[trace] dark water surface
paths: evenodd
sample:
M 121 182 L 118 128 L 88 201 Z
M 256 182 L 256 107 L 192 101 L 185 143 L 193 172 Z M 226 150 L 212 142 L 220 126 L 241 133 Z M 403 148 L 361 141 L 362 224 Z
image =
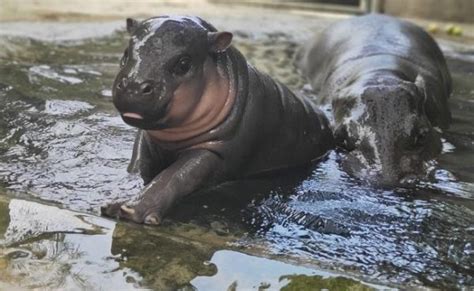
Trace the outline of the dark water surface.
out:
M 412 189 L 375 189 L 349 177 L 340 168 L 336 151 L 314 169 L 255 180 L 231 182 L 192 197 L 177 207 L 164 226 L 157 229 L 123 223 L 118 224 L 92 216 L 105 203 L 134 196 L 142 187 L 139 177 L 126 173 L 135 131 L 123 123 L 111 104 L 110 88 L 127 37 L 118 32 L 108 37 L 76 41 L 50 42 L 14 37 L 0 37 L 0 190 L 1 208 L 0 231 L 5 232 L 0 250 L 0 270 L 10 270 L 10 275 L 0 275 L 0 282 L 28 287 L 37 286 L 17 278 L 12 270 L 26 269 L 33 283 L 36 277 L 46 280 L 43 286 L 85 288 L 97 282 L 119 288 L 146 286 L 159 289 L 176 288 L 210 290 L 211 286 L 223 290 L 234 282 L 242 288 L 277 287 L 319 286 L 326 288 L 367 288 L 350 279 L 327 280 L 328 273 L 315 273 L 314 266 L 353 275 L 368 282 L 391 286 L 420 285 L 441 288 L 474 287 L 474 50 L 454 48 L 448 44 L 443 44 L 454 80 L 454 90 L 450 103 L 454 121 L 450 129 L 443 133 L 444 150 L 437 163 L 433 181 L 421 183 Z M 238 32 L 235 43 L 252 64 L 299 91 L 306 91 L 304 81 L 291 64 L 297 44 L 284 34 L 247 35 Z M 35 208 L 27 201 L 11 198 L 20 198 L 57 205 L 84 215 L 39 204 L 39 220 L 28 220 Z M 34 223 L 39 224 L 40 240 L 23 237 L 20 230 Z M 95 235 L 94 247 L 89 247 L 77 233 Z M 280 260 L 285 263 L 245 255 L 234 250 Z M 64 224 L 56 224 L 54 216 L 48 220 L 48 211 L 53 211 Z M 43 278 L 47 271 L 58 275 L 49 281 Z M 24 267 L 11 267 L 18 260 L 23 260 Z M 248 285 L 243 278 L 262 285 Z

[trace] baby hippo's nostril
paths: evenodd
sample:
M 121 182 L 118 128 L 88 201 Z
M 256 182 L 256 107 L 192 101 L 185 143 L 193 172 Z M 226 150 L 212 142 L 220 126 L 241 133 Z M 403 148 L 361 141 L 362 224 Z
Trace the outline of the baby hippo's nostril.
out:
M 140 87 L 142 94 L 147 95 L 147 94 L 151 94 L 153 92 L 153 88 L 151 83 L 149 82 L 143 82 L 140 86 Z
M 128 84 L 127 77 L 126 79 L 125 77 L 121 79 L 117 86 L 118 89 L 122 90 L 126 88 Z

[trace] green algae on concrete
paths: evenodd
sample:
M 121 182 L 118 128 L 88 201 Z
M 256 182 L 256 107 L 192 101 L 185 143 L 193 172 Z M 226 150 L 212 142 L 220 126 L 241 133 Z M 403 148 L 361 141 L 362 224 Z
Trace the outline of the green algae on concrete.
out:
M 192 286 L 188 283 L 197 276 L 213 276 L 217 271 L 216 266 L 208 262 L 215 251 L 220 248 L 225 247 L 231 237 L 218 236 L 213 230 L 187 224 L 179 224 L 171 226 L 155 227 L 138 226 L 126 223 L 118 223 L 114 231 L 111 251 L 114 256 L 119 258 L 120 266 L 136 270 L 144 277 L 143 286 L 151 287 L 156 290 L 173 290 Z
M 282 276 L 279 280 L 289 280 L 290 282 L 279 290 L 284 291 L 302 291 L 323 290 L 325 289 L 333 291 L 343 291 L 347 290 L 356 291 L 370 291 L 375 289 L 358 281 L 349 278 L 343 277 L 333 277 L 325 278 L 321 276 L 317 275 L 312 276 L 304 275 L 291 275 L 287 276 Z
M 6 198 L 2 196 L 1 189 L 0 187 L 0 240 L 3 240 L 7 229 L 10 222 L 10 216 L 6 214 L 8 214 L 8 203 Z

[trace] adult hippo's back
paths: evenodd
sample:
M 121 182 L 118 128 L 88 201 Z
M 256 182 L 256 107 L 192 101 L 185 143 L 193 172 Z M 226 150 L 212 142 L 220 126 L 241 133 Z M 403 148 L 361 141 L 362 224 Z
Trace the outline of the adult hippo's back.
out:
M 217 32 L 213 26 L 198 17 L 172 16 L 160 16 L 140 22 L 131 19 L 127 19 L 127 30 L 133 35 L 121 61 L 121 68 L 116 78 L 113 89 L 114 104 L 125 122 L 140 129 L 135 145 L 130 169 L 139 171 L 146 186 L 132 204 L 113 203 L 101 209 L 104 215 L 128 219 L 139 223 L 158 224 L 169 209 L 181 198 L 200 189 L 226 181 L 254 175 L 264 172 L 306 164 L 321 157 L 334 146 L 333 136 L 326 117 L 309 99 L 294 94 L 286 87 L 250 66 L 238 50 L 231 46 L 232 36 L 230 32 Z
M 354 175 L 378 183 L 391 185 L 413 180 L 413 178 L 426 175 L 429 161 L 439 154 L 441 149 L 440 134 L 435 127 L 444 128 L 449 127 L 450 115 L 447 100 L 451 92 L 451 78 L 442 53 L 433 39 L 422 29 L 414 24 L 391 17 L 376 14 L 352 18 L 336 23 L 325 30 L 305 47 L 298 64 L 318 95 L 320 104 L 332 104 L 335 122 L 335 135 L 337 143 L 348 151 L 343 160 L 343 167 Z

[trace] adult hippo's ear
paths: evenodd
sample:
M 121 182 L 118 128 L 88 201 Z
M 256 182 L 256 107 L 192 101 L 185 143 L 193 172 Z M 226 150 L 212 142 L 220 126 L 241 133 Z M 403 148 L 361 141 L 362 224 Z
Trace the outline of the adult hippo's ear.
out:
M 346 149 L 344 150 L 350 151 L 354 150 L 356 148 L 355 141 L 351 138 L 349 137 L 347 129 L 347 125 L 339 125 L 334 131 L 334 136 L 336 145 L 341 148 Z
M 139 24 L 139 21 L 136 20 L 132 18 L 127 18 L 126 21 L 126 29 L 129 34 L 133 34 L 134 30 L 135 31 Z
M 420 94 L 423 98 L 424 106 L 424 111 L 428 117 L 433 126 L 437 126 L 443 129 L 447 129 L 451 121 L 451 114 L 449 110 L 449 106 L 447 102 L 447 98 L 443 98 L 440 96 L 441 92 L 430 90 L 435 86 L 428 86 L 425 79 L 420 75 L 418 75 L 415 80 L 415 84 Z M 449 96 L 449 93 L 445 93 L 445 96 Z
M 208 33 L 208 37 L 209 49 L 211 52 L 218 53 L 225 51 L 231 44 L 232 38 L 233 38 L 233 34 L 229 32 L 224 31 L 222 32 L 210 32 Z

